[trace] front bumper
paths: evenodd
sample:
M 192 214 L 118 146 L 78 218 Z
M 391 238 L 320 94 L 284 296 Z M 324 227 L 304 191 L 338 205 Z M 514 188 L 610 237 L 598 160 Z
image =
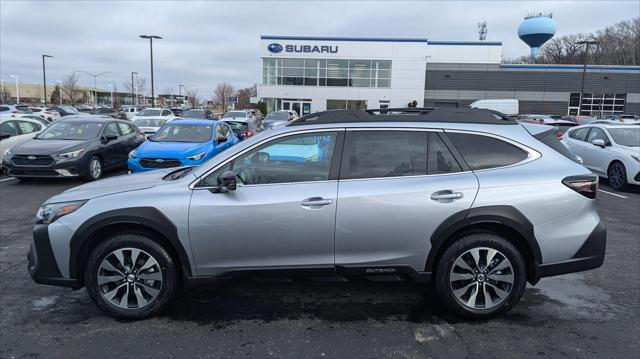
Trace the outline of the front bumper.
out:
M 75 158 L 77 159 L 56 160 L 51 164 L 47 166 L 36 166 L 16 165 L 12 162 L 6 159 L 3 159 L 3 167 L 5 167 L 8 175 L 14 177 L 37 177 L 52 178 L 75 177 L 86 175 L 87 166 L 83 158 Z
M 35 224 L 33 231 L 33 240 L 27 253 L 28 267 L 29 273 L 34 281 L 40 284 L 70 287 L 76 289 L 81 287 L 80 283 L 75 279 L 64 278 L 61 273 L 56 262 L 50 242 L 48 230 L 48 225 L 44 224 Z
M 606 250 L 606 228 L 603 222 L 600 221 L 577 252 L 571 259 L 565 261 L 545 264 L 541 264 L 537 265 L 535 283 L 541 278 L 576 272 L 584 271 L 597 268 L 603 264 Z

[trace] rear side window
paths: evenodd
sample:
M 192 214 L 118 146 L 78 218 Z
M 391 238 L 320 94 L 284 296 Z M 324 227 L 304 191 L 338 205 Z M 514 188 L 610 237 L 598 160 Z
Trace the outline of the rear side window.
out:
M 461 154 L 472 170 L 479 170 L 506 166 L 515 164 L 522 161 L 527 158 L 528 154 L 520 148 L 501 140 L 491 137 L 480 135 L 461 133 L 453 133 L 449 132 L 447 135 Z
M 422 131 L 353 131 L 348 133 L 349 137 L 345 151 L 348 155 L 348 161 L 343 161 L 346 167 L 341 170 L 341 178 L 349 179 L 391 177 L 419 175 L 427 175 L 427 142 L 428 132 Z
M 588 132 L 590 128 L 586 127 L 587 128 L 581 128 L 573 130 L 569 133 L 569 137 L 577 140 L 584 141 L 586 140 L 586 137 Z
M 427 166 L 428 170 L 428 174 L 442 174 L 462 171 L 461 167 L 449 150 L 438 134 L 434 132 L 430 132 L 428 138 L 428 162 Z

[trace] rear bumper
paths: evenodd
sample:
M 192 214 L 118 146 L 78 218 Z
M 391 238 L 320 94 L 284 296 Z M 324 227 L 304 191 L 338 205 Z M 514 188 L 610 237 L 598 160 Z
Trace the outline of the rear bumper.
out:
M 535 282 L 537 282 L 540 278 L 583 271 L 600 267 L 603 264 L 606 250 L 606 228 L 601 220 L 572 259 L 566 261 L 537 265 Z
M 76 289 L 82 287 L 76 279 L 64 278 L 60 272 L 55 259 L 51 245 L 48 232 L 48 225 L 42 224 L 35 224 L 33 231 L 33 240 L 27 253 L 28 267 L 29 274 L 36 283 L 48 285 L 70 287 Z

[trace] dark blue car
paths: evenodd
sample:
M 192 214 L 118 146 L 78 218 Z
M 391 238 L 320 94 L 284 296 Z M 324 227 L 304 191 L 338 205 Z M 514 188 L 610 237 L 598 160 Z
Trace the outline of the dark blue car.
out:
M 180 120 L 166 123 L 152 137 L 137 148 L 129 153 L 128 167 L 131 172 L 140 172 L 163 168 L 197 165 L 201 164 L 215 155 L 239 142 L 238 138 L 227 124 L 221 121 L 207 120 Z

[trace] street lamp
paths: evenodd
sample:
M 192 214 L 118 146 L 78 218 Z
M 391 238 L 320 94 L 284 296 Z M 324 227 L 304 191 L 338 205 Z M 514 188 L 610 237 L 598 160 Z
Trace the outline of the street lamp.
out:
M 113 72 L 109 71 L 104 72 L 96 74 L 93 74 L 86 71 L 79 70 L 78 72 L 87 74 L 93 77 L 94 77 L 94 109 L 98 108 L 97 107 L 97 77 L 98 77 L 105 74 L 113 74 Z
M 59 106 L 62 106 L 62 84 L 61 80 L 57 80 L 56 82 L 57 82 L 59 87 L 58 88 L 59 102 Z
M 149 39 L 150 47 L 150 61 L 151 67 L 150 65 L 151 71 L 151 89 L 152 107 L 156 106 L 155 105 L 154 90 L 154 83 L 153 62 L 153 39 L 162 39 L 162 37 L 155 35 L 141 35 L 138 37 L 145 39 Z
M 19 85 L 18 87 L 19 76 L 17 75 L 10 75 L 10 77 L 15 78 L 16 96 L 16 104 L 18 104 L 20 103 L 19 92 Z
M 47 107 L 47 98 L 46 79 L 45 60 L 45 58 L 53 58 L 53 56 L 44 54 L 42 56 L 43 80 L 43 85 L 44 91 L 43 95 L 44 99 L 44 106 Z
M 585 45 L 585 51 L 583 61 L 583 69 L 581 83 L 580 100 L 578 112 L 579 115 L 582 115 L 582 107 L 584 91 L 584 86 L 587 64 L 588 54 L 590 45 L 594 45 L 598 43 L 597 41 L 593 40 L 583 40 L 575 43 L 577 45 Z
M 131 72 L 131 85 L 132 103 L 135 105 L 133 106 L 137 106 L 137 99 L 135 95 L 134 79 L 134 75 L 136 75 L 139 73 L 135 72 Z

